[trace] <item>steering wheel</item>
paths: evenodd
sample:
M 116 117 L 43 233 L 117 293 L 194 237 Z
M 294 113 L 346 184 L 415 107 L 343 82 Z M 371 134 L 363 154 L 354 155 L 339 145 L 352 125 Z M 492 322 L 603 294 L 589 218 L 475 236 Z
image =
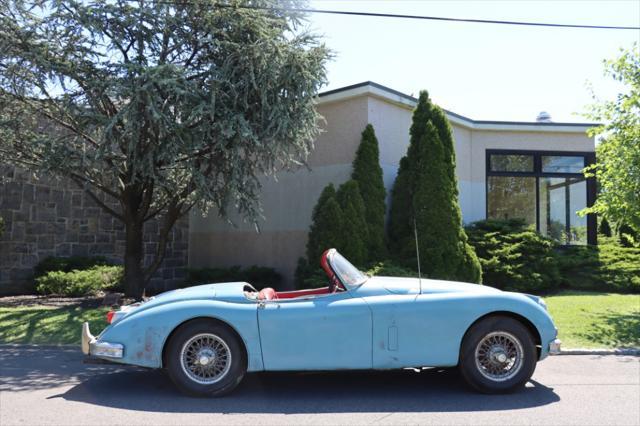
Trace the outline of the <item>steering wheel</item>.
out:
M 339 289 L 343 287 L 337 276 L 333 274 L 329 281 L 328 291 L 330 294 L 335 292 Z

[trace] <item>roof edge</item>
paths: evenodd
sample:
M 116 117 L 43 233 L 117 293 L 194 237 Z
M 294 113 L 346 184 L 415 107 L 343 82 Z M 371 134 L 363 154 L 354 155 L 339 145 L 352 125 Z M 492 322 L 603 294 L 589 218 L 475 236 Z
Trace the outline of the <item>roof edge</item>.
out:
M 554 122 L 538 122 L 494 120 L 476 120 L 443 108 L 449 119 L 454 123 L 465 127 L 482 130 L 521 130 L 537 130 L 575 132 L 581 132 L 600 125 L 600 123 Z M 328 103 L 366 95 L 371 95 L 407 107 L 414 108 L 418 100 L 414 97 L 372 81 L 363 82 L 324 92 L 318 94 L 318 104 Z

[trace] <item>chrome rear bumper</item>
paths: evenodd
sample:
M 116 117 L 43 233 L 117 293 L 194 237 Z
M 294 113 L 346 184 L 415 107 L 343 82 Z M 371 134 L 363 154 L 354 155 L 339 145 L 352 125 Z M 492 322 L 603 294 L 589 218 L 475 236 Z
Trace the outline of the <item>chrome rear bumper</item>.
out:
M 557 355 L 561 353 L 561 341 L 560 339 L 556 339 L 549 343 L 549 354 L 552 355 Z
M 90 355 L 98 357 L 113 358 L 122 358 L 124 353 L 124 348 L 123 344 L 106 342 L 97 340 L 90 332 L 88 321 L 82 324 L 82 331 L 81 346 L 82 352 L 86 355 Z

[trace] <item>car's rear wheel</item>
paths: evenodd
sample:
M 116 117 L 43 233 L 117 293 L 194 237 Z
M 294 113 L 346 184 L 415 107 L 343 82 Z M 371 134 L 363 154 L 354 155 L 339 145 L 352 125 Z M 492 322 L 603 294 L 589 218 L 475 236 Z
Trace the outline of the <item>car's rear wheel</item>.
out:
M 167 371 L 171 379 L 182 392 L 195 396 L 222 396 L 232 391 L 241 381 L 246 371 L 246 357 L 240 341 L 234 332 L 225 324 L 211 320 L 196 320 L 181 326 L 172 336 L 167 344 L 166 357 L 166 363 Z
M 475 389 L 485 393 L 504 393 L 513 391 L 523 387 L 533 374 L 537 360 L 537 351 L 531 333 L 523 324 L 515 319 L 503 316 L 491 316 L 472 326 L 465 336 L 461 347 L 459 368 L 462 375 L 469 384 Z

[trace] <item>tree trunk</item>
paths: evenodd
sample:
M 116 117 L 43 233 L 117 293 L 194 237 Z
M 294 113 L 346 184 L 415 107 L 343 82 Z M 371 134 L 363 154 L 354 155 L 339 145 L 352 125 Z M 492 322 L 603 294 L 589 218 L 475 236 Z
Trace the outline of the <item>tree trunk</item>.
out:
M 144 253 L 143 242 L 143 223 L 134 219 L 127 219 L 125 223 L 126 234 L 124 264 L 124 285 L 125 295 L 129 297 L 133 297 L 137 299 L 141 297 L 145 283 L 145 278 L 143 268 Z

